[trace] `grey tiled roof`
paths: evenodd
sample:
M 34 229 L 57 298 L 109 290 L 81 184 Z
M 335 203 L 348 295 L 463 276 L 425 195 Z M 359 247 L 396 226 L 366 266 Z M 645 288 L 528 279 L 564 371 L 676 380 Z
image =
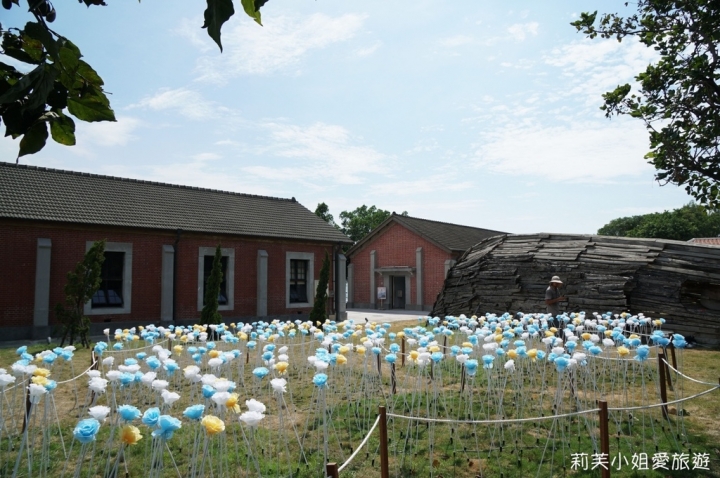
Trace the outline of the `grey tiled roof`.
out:
M 8 218 L 171 230 L 181 229 L 188 231 L 261 237 L 284 238 L 340 243 L 353 243 L 350 239 L 293 199 L 285 199 L 251 195 L 207 189 L 20 165 L 0 162 L 0 218 Z
M 378 235 L 393 221 L 403 225 L 410 230 L 443 248 L 451 252 L 462 252 L 487 238 L 508 233 L 503 232 L 418 218 L 399 215 L 394 213 L 370 233 L 358 242 L 347 252 L 350 257 L 368 242 Z

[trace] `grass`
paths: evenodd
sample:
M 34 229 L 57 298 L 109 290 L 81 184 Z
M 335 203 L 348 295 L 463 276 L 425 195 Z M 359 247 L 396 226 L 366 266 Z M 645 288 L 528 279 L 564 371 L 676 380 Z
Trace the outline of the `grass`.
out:
M 599 448 L 598 413 L 518 423 L 488 424 L 463 423 L 470 419 L 543 417 L 595 408 L 596 396 L 586 382 L 592 379 L 611 408 L 658 402 L 656 362 L 633 366 L 636 372 L 623 376 L 615 364 L 573 378 L 530 362 L 519 366 L 518 375 L 502 384 L 500 371 L 479 371 L 474 379 L 467 377 L 462 391 L 461 367 L 453 360 L 443 360 L 431 370 L 396 364 L 397 394 L 391 394 L 389 364 L 382 362 L 382 376 L 378 375 L 375 357 L 348 353 L 349 364 L 332 368 L 328 389 L 323 391 L 312 385 L 313 370 L 308 370 L 299 346 L 291 349 L 286 406 L 272 395 L 267 378 L 260 381 L 250 374 L 260 363 L 258 350 L 252 352 L 247 366 L 244 355 L 221 374 L 238 382 L 241 402 L 253 396 L 268 406 L 267 416 L 252 436 L 230 413 L 219 415 L 227 422 L 224 434 L 209 439 L 205 474 L 216 476 L 257 476 L 255 458 L 262 476 L 322 477 L 326 435 L 329 460 L 343 463 L 363 439 L 376 418 L 379 405 L 385 405 L 392 414 L 457 420 L 452 423 L 428 423 L 402 418 L 389 418 L 387 426 L 390 474 L 397 477 L 558 476 L 601 476 L 598 470 L 572 469 L 572 454 L 594 454 Z M 613 476 L 720 476 L 719 426 L 720 402 L 716 391 L 675 406 L 664 419 L 659 408 L 609 414 L 610 456 L 630 459 L 634 453 L 709 453 L 710 471 L 636 471 L 629 464 L 613 470 Z M 42 426 L 43 414 L 35 413 L 31 431 L 34 461 L 31 476 L 71 476 L 80 462 L 82 476 L 104 476 L 105 461 L 115 462 L 119 448 L 117 433 L 110 443 L 110 423 L 102 425 L 92 452 L 81 461 L 79 443 L 72 443 L 72 431 L 89 400 L 83 378 L 60 387 L 53 393 L 60 425 Z M 0 476 L 11 476 L 20 445 L 23 397 L 7 391 L 4 416 L 7 427 L 0 440 Z M 679 367 L 687 376 L 715 384 L 720 374 L 720 351 L 689 349 L 678 353 Z M 183 477 L 189 475 L 195 433 L 204 445 L 204 432 L 184 418 L 183 426 L 167 444 Z M 138 424 L 144 437 L 137 446 L 127 447 L 118 473 L 144 477 L 153 471 L 148 427 Z M 366 446 L 340 476 L 379 476 L 379 434 L 376 429 Z M 204 402 L 179 370 L 169 388 L 183 396 L 168 412 L 177 418 L 188 404 Z M 88 350 L 77 350 L 71 366 L 58 360 L 51 378 L 65 380 L 87 368 L 90 362 Z M 155 405 L 157 398 L 139 384 L 128 393 L 118 392 L 118 403 L 132 402 L 142 410 Z M 672 375 L 675 391 L 669 391 L 669 400 L 697 393 L 710 388 Z M 17 358 L 14 349 L 0 349 L 0 364 L 10 365 Z M 178 476 L 166 450 L 162 476 Z M 20 462 L 20 476 L 30 476 L 25 455 Z M 393 324 L 391 331 L 397 332 L 417 322 Z M 116 367 L 122 357 L 134 356 L 135 350 L 117 353 Z M 54 346 L 38 345 L 27 349 L 33 354 Z M 304 347 L 306 356 L 313 353 L 318 342 Z M 182 368 L 190 362 L 185 352 L 178 361 Z M 61 432 L 68 452 L 72 445 L 68 460 L 60 443 Z M 99 403 L 110 403 L 109 394 L 99 397 Z M 217 342 L 224 351 L 233 347 Z

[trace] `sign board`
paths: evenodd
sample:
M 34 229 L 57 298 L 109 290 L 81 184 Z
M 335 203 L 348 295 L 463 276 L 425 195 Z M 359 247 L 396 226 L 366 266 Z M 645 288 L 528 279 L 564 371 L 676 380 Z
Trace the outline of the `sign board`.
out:
M 377 298 L 380 300 L 385 300 L 387 291 L 386 292 L 386 287 L 378 287 L 377 290 Z

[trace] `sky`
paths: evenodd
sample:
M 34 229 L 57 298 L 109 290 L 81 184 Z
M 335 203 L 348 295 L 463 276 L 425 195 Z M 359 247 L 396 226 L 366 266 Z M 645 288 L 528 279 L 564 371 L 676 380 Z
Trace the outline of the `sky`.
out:
M 614 218 L 674 209 L 692 201 L 682 188 L 671 185 L 659 186 L 647 161 L 648 135 L 641 121 L 603 116 L 601 94 L 629 81 L 655 59 L 654 52 L 635 42 L 584 38 L 569 24 L 585 11 L 633 13 L 622 1 L 488 1 L 270 0 L 261 10 L 264 26 L 257 25 L 239 9 L 223 28 L 222 53 L 202 29 L 204 2 L 185 0 L 147 0 L 139 2 L 108 0 L 109 6 L 88 8 L 76 2 L 56 2 L 57 18 L 52 29 L 72 40 L 104 80 L 118 122 L 89 124 L 77 121 L 77 146 L 67 147 L 51 142 L 39 153 L 19 159 L 23 164 L 286 198 L 293 197 L 310 210 L 325 201 L 334 216 L 363 204 L 412 216 L 514 233 L 593 233 Z M 23 25 L 31 16 L 18 7 L 1 11 L 3 27 Z M 0 161 L 15 162 L 19 140 L 1 138 Z

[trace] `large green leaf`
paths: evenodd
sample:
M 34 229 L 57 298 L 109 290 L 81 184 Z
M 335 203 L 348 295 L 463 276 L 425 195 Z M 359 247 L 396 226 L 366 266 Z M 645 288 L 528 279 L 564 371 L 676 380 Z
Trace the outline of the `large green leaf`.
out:
M 55 119 L 50 122 L 52 138 L 58 143 L 69 146 L 76 145 L 75 132 L 75 124 L 73 120 L 60 112 Z
M 30 154 L 33 154 L 41 150 L 45 145 L 48 137 L 47 124 L 43 121 L 39 121 L 34 124 L 24 135 L 20 142 L 20 145 L 18 157 Z
M 80 97 L 68 97 L 68 109 L 71 114 L 83 121 L 93 122 L 98 121 L 116 121 L 112 108 L 110 108 L 108 99 L 103 92 L 95 88 L 89 87 Z
M 209 36 L 213 39 L 222 51 L 221 36 L 221 30 L 222 26 L 234 13 L 234 8 L 231 0 L 207 0 L 207 7 L 204 13 L 205 22 L 202 28 L 207 28 Z
M 30 110 L 39 109 L 45 109 L 49 93 L 53 90 L 56 76 L 57 78 L 57 70 L 49 65 L 44 65 L 42 73 L 32 85 L 32 91 L 28 97 L 29 101 L 26 107 Z
M 45 49 L 52 58 L 57 61 L 58 57 L 58 47 L 57 43 L 48 29 L 36 22 L 28 22 L 25 27 L 24 31 L 27 36 L 40 42 Z
M 25 96 L 30 87 L 44 74 L 44 65 L 40 65 L 29 73 L 25 75 L 18 81 L 0 97 L 0 105 L 11 103 Z

